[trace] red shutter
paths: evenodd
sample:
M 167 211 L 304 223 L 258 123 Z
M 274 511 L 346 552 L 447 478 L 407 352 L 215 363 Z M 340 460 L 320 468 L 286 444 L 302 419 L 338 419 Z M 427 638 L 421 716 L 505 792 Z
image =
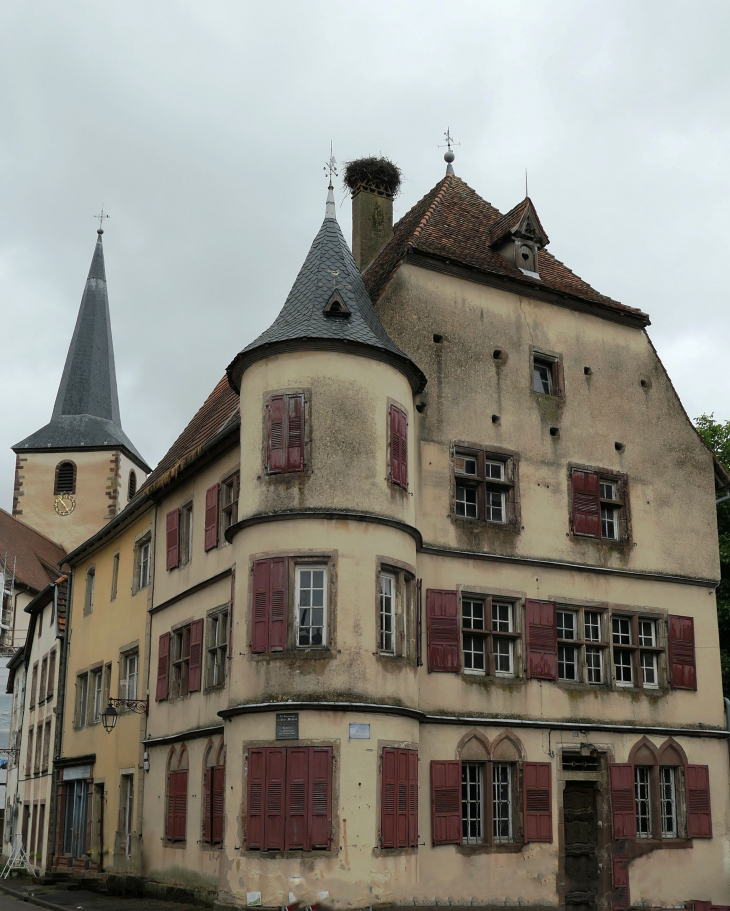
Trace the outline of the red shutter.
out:
M 331 806 L 332 798 L 332 764 L 333 752 L 332 747 L 311 747 L 309 757 L 309 777 L 310 785 L 309 789 L 310 811 L 309 841 L 311 849 L 324 849 L 329 850 L 331 846 L 332 812 Z
M 286 440 L 286 471 L 301 471 L 304 467 L 304 395 L 287 395 L 287 414 L 288 418 Z
M 167 514 L 166 519 L 166 569 L 170 570 L 179 566 L 179 509 L 174 509 Z
M 203 628 L 204 623 L 203 619 L 192 621 L 190 633 L 190 654 L 188 684 L 188 692 L 195 692 L 201 690 L 202 662 Z
M 287 749 L 286 799 L 286 850 L 310 850 L 308 835 L 308 829 L 309 809 L 308 805 L 309 785 L 309 749 L 305 747 L 294 747 Z
M 601 538 L 600 498 L 600 479 L 597 473 L 572 469 L 572 510 L 573 534 Z
M 166 632 L 161 635 L 159 639 L 158 656 L 157 684 L 156 691 L 156 701 L 161 701 L 167 699 L 168 693 L 168 671 L 169 661 L 170 633 Z
M 170 771 L 168 774 L 168 780 L 167 785 L 168 789 L 167 802 L 166 827 L 166 838 L 169 840 L 174 840 L 175 834 L 175 804 L 177 780 L 176 779 L 176 772 Z
M 687 765 L 685 771 L 685 783 L 686 793 L 688 834 L 690 838 L 712 838 L 712 826 L 710 800 L 709 769 L 707 765 Z
M 258 749 L 249 749 L 248 756 L 246 841 L 248 849 L 264 850 L 264 817 L 263 806 L 266 766 L 266 749 L 256 748 Z
M 205 520 L 205 552 L 218 546 L 218 512 L 219 490 L 220 485 L 217 483 L 206 491 Z
M 404 411 L 398 411 L 399 419 L 400 455 L 400 484 L 406 490 L 408 486 L 408 449 L 407 426 L 407 417 Z
M 693 908 L 692 911 L 713 911 L 713 909 L 719 909 L 723 906 L 713 906 L 711 901 L 693 901 L 692 904 Z
M 220 844 L 223 839 L 224 809 L 225 803 L 225 770 L 224 766 L 216 766 L 212 770 L 212 844 Z
M 614 840 L 628 838 L 632 839 L 636 837 L 636 818 L 634 772 L 634 766 L 630 764 L 611 764 L 609 768 L 610 778 L 613 836 Z
M 427 617 L 428 663 L 429 672 L 460 672 L 461 664 L 458 605 L 457 592 L 428 589 L 427 594 Z
M 286 470 L 285 426 L 286 422 L 286 396 L 281 395 L 270 397 L 268 404 L 268 429 L 267 468 L 269 474 L 280 473 Z
M 392 848 L 396 847 L 396 796 L 397 774 L 397 749 L 384 748 L 382 752 L 381 795 L 381 847 Z
M 169 776 L 168 793 L 169 798 L 168 821 L 172 820 L 172 827 L 168 829 L 168 837 L 175 841 L 184 841 L 186 836 L 187 794 L 188 774 L 187 770 L 172 771 Z
M 400 440 L 399 427 L 398 410 L 394 405 L 390 405 L 390 478 L 392 483 L 400 484 Z
M 286 650 L 287 638 L 288 579 L 288 562 L 286 558 L 271 559 L 270 579 L 269 651 L 274 652 Z
M 626 911 L 630 906 L 630 898 L 628 865 L 629 859 L 625 857 L 612 857 L 612 864 L 613 896 L 612 905 L 613 911 Z
M 525 842 L 552 842 L 551 764 L 543 762 L 525 762 L 523 768 L 524 816 L 524 836 Z
M 417 602 L 416 625 L 416 661 L 417 667 L 423 666 L 422 653 L 422 579 L 417 579 Z
M 527 658 L 527 676 L 532 678 L 552 680 L 557 679 L 557 627 L 556 606 L 555 602 L 540 601 L 527 599 L 525 603 Z
M 418 774 L 419 770 L 418 755 L 417 750 L 408 750 L 408 825 L 408 834 L 407 847 L 418 847 Z
M 203 828 L 204 842 L 209 844 L 212 843 L 212 810 L 213 768 L 208 766 L 205 770 L 204 793 L 203 822 Z
M 284 816 L 286 773 L 286 750 L 282 748 L 266 748 L 266 755 L 265 800 L 264 811 L 265 818 L 264 825 L 264 850 L 283 850 L 285 845 L 284 830 Z
M 431 774 L 432 832 L 434 845 L 449 844 L 462 844 L 461 796 L 461 761 L 443 761 L 431 760 Z
M 397 847 L 407 847 L 408 843 L 408 787 L 409 783 L 408 774 L 408 750 L 398 750 L 397 761 L 397 792 L 396 827 Z
M 252 653 L 266 653 L 269 649 L 270 584 L 271 566 L 271 560 L 261 560 L 254 563 L 253 572 L 252 639 Z
M 669 642 L 671 673 L 670 677 L 672 688 L 676 688 L 697 690 L 695 655 L 694 625 L 692 617 L 674 616 L 670 615 L 668 619 L 669 631 Z

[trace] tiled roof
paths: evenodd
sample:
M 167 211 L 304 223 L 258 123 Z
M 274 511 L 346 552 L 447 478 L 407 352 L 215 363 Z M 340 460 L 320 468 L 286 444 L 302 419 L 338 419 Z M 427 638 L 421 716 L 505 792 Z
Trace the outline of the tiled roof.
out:
M 597 292 L 544 249 L 538 253 L 539 279 L 527 276 L 489 247 L 497 232 L 504 229 L 506 220 L 518 220 L 529 200 L 525 200 L 504 216 L 455 175 L 448 174 L 395 225 L 393 236 L 367 268 L 363 277 L 372 300 L 376 302 L 405 256 L 412 250 L 516 281 L 528 288 L 548 290 L 599 305 L 597 313 L 606 308 L 636 318 L 639 322 L 648 323 L 648 317 L 640 310 L 626 306 Z
M 119 408 L 104 257 L 100 232 L 98 236 L 50 423 L 14 446 L 14 451 L 65 450 L 104 448 L 119 448 L 147 472 L 148 466 L 122 429 Z
M 288 342 L 317 341 L 352 343 L 382 352 L 391 359 L 402 364 L 415 379 L 417 385 L 425 385 L 425 378 L 419 369 L 390 338 L 381 324 L 356 263 L 337 222 L 333 201 L 328 205 L 325 218 L 279 315 L 267 330 L 239 353 L 227 370 L 232 384 L 237 387 L 242 372 L 255 354 L 269 346 Z M 350 313 L 346 318 L 327 316 L 324 311 L 336 288 Z
M 17 582 L 38 593 L 58 577 L 58 564 L 66 552 L 64 548 L 4 510 L 0 509 L 0 558 L 4 562 L 7 554 L 7 561 L 11 572 L 15 558 L 15 577 Z
M 226 377 L 223 377 L 183 431 L 160 461 L 139 492 L 147 491 L 166 474 L 193 456 L 211 439 L 239 416 L 239 397 L 231 388 Z

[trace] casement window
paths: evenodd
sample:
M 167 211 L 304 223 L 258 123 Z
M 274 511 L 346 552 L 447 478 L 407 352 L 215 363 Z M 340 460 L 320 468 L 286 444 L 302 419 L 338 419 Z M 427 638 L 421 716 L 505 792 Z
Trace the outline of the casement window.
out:
M 98 724 L 101 720 L 101 713 L 104 707 L 102 704 L 103 686 L 103 672 L 101 668 L 90 673 L 91 693 L 91 713 L 90 724 Z
M 168 631 L 159 636 L 158 649 L 158 661 L 156 691 L 155 697 L 156 701 L 163 701 L 168 698 L 169 692 L 170 651 L 171 635 Z
M 180 509 L 180 517 L 179 521 L 180 529 L 180 565 L 186 565 L 190 563 L 192 559 L 193 531 L 193 503 L 190 502 L 183 505 Z
M 627 484 L 625 476 L 606 476 L 600 472 L 573 468 L 571 472 L 571 517 L 572 533 L 577 536 L 591 537 L 609 541 L 627 540 L 628 534 L 626 515 L 627 493 Z
M 246 848 L 255 851 L 330 850 L 332 846 L 332 790 L 333 750 L 331 746 L 249 748 L 248 752 L 247 779 Z
M 120 779 L 119 825 L 119 831 L 122 837 L 122 850 L 125 857 L 131 858 L 132 836 L 134 829 L 134 774 L 121 774 Z
M 83 615 L 88 615 L 93 611 L 94 601 L 95 577 L 95 568 L 91 567 L 86 574 L 85 581 L 84 604 Z
M 413 749 L 383 748 L 382 753 L 381 780 L 381 808 L 380 843 L 382 848 L 418 848 L 418 751 Z
M 306 562 L 284 557 L 255 561 L 253 566 L 252 649 L 253 653 L 272 653 L 302 649 L 323 649 L 328 647 L 328 635 L 329 569 L 327 563 Z M 290 571 L 293 585 L 290 587 Z M 290 604 L 290 588 L 293 594 Z
M 137 700 L 138 694 L 139 655 L 138 650 L 135 650 L 122 654 L 120 661 L 120 699 Z
M 433 844 L 493 845 L 508 844 L 521 840 L 525 842 L 539 841 L 552 842 L 551 768 L 549 763 L 485 761 L 446 761 L 432 760 L 431 768 Z M 522 816 L 524 831 L 519 833 L 517 806 L 519 802 L 518 782 L 522 777 Z
M 113 555 L 112 576 L 110 596 L 110 601 L 114 601 L 117 595 L 118 585 L 119 567 L 120 555 L 118 552 Z
M 170 694 L 173 698 L 187 695 L 200 690 L 201 686 L 201 674 L 203 627 L 202 618 L 173 631 L 171 642 L 172 649 Z
M 240 480 L 240 474 L 237 472 L 222 482 L 220 495 L 221 503 L 221 534 L 225 535 L 226 530 L 238 521 L 238 504 Z
M 205 772 L 203 806 L 203 843 L 215 845 L 221 844 L 223 840 L 225 791 L 225 768 L 222 764 L 215 766 L 207 766 Z
M 532 385 L 533 391 L 539 394 L 561 397 L 565 395 L 564 386 L 564 375 L 563 366 L 559 357 L 535 351 L 532 356 Z
M 88 673 L 77 676 L 77 679 L 76 728 L 83 728 L 87 722 L 88 699 L 89 679 Z
M 378 571 L 377 614 L 377 647 L 379 655 L 387 657 L 415 658 L 415 581 L 412 575 L 405 570 L 389 566 L 381 562 Z
M 407 433 L 408 421 L 406 412 L 392 403 L 389 408 L 388 435 L 388 476 L 391 483 L 407 490 L 408 486 L 408 437 Z
M 148 532 L 135 544 L 134 559 L 134 568 L 133 593 L 136 593 L 150 584 L 151 574 L 151 536 Z M 169 550 L 168 552 L 168 563 L 169 561 Z
M 516 631 L 515 614 L 515 607 L 513 603 L 495 599 L 468 595 L 463 595 L 461 601 L 461 633 L 464 673 L 471 674 L 511 677 L 515 675 L 515 642 L 520 636 Z
M 39 667 L 38 662 L 35 662 L 33 666 L 31 687 L 29 703 L 29 707 L 32 708 L 36 705 L 38 677 L 38 673 Z
M 593 685 L 602 685 L 606 683 L 604 654 L 608 646 L 608 639 L 604 627 L 605 612 L 584 608 L 569 608 L 558 605 L 556 611 L 558 654 L 558 679 L 562 681 L 587 683 Z
M 303 471 L 305 467 L 305 397 L 303 393 L 270 395 L 267 405 L 267 444 L 266 471 L 268 475 Z
M 622 687 L 631 686 L 649 690 L 660 688 L 660 662 L 664 663 L 665 650 L 659 643 L 659 619 L 633 615 L 614 614 L 611 619 L 612 629 L 614 677 L 616 685 Z
M 51 741 L 51 720 L 49 719 L 45 722 L 44 726 L 43 747 L 41 772 L 48 772 L 49 764 Z
M 178 508 L 172 510 L 166 514 L 166 569 L 170 570 L 190 563 L 192 558 L 193 516 L 193 503 L 189 502 Z
M 626 763 L 610 765 L 611 802 L 614 839 L 642 839 L 663 840 L 701 837 L 706 838 L 712 837 L 708 767 L 703 765 L 650 765 Z
M 226 673 L 226 661 L 228 649 L 228 632 L 229 614 L 227 608 L 209 614 L 207 622 L 207 655 L 206 688 L 218 687 L 224 684 Z
M 55 648 L 50 651 L 47 684 L 47 699 L 49 700 L 53 698 L 55 687 L 56 663 L 56 650 Z
M 456 518 L 469 519 L 498 524 L 515 524 L 517 520 L 516 501 L 516 461 L 513 455 L 493 452 L 477 448 L 456 446 L 453 455 L 454 499 L 453 513 Z

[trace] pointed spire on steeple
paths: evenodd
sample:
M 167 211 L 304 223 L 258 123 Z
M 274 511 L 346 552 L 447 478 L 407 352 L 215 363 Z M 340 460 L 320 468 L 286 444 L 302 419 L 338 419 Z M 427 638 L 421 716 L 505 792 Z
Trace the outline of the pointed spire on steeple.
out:
M 77 319 L 66 360 L 50 423 L 12 448 L 16 451 L 122 449 L 146 471 L 150 470 L 122 429 L 119 408 L 102 238 L 103 231 L 100 227 Z
M 336 213 L 333 189 L 332 176 L 338 176 L 337 163 L 333 153 L 333 145 L 331 140 L 331 154 L 329 160 L 323 169 L 329 173 L 329 180 L 328 193 L 326 207 L 325 219 L 334 219 L 336 222 Z

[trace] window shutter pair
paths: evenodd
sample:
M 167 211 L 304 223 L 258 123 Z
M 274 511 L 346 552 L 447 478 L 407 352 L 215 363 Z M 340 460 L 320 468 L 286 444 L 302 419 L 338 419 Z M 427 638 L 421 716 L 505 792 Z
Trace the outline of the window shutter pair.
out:
M 382 756 L 381 833 L 381 847 L 388 848 L 418 847 L 418 755 L 417 750 L 384 748 Z
M 460 629 L 457 591 L 428 590 L 426 594 L 427 602 L 427 630 L 428 666 L 429 672 L 447 672 L 458 673 L 461 667 Z
M 180 509 L 175 509 L 167 513 L 166 520 L 166 569 L 169 570 L 179 567 L 179 525 Z
M 461 789 L 462 775 L 460 761 L 435 761 L 431 761 L 432 806 L 432 831 L 434 844 L 462 844 Z M 551 786 L 552 774 L 550 763 L 536 762 L 524 762 L 523 767 L 523 796 L 524 842 L 552 842 L 553 835 Z M 490 799 L 488 793 L 484 799 Z
M 407 417 L 405 413 L 395 405 L 390 405 L 390 474 L 391 482 L 405 489 L 408 489 L 408 462 Z
M 697 690 L 695 654 L 695 644 L 693 618 L 687 617 L 670 615 L 668 619 L 670 664 L 671 669 L 670 680 L 673 689 Z
M 220 485 L 216 483 L 206 491 L 205 514 L 204 548 L 206 552 L 218 546 L 218 519 L 219 491 Z
M 192 622 L 190 629 L 190 654 L 188 678 L 188 692 L 195 692 L 201 690 L 203 628 L 204 624 L 203 618 Z
M 266 560 L 255 561 L 253 569 L 253 608 L 251 648 L 254 653 L 282 651 L 286 648 L 288 599 L 288 560 L 284 558 L 273 558 Z
M 167 838 L 172 841 L 185 841 L 186 833 L 188 770 L 178 770 L 169 772 L 168 780 Z
M 266 850 L 307 850 L 331 848 L 331 819 L 333 747 L 292 747 L 288 748 L 262 748 L 250 749 L 248 755 L 248 804 L 246 838 L 248 849 Z
M 221 844 L 223 836 L 224 806 L 224 766 L 206 767 L 205 780 L 204 809 L 204 842 L 211 844 Z
M 526 599 L 525 606 L 525 617 L 527 660 L 527 677 L 536 679 L 557 680 L 557 606 L 555 602 Z
M 609 769 L 610 779 L 613 837 L 616 840 L 636 838 L 636 811 L 633 764 L 612 764 Z M 688 837 L 712 838 L 712 830 L 709 779 L 709 767 L 704 765 L 686 765 L 685 770 L 685 789 L 687 808 L 687 831 Z
M 170 633 L 166 632 L 159 637 L 158 656 L 157 685 L 156 688 L 156 701 L 162 701 L 167 699 L 168 695 L 168 678 L 169 664 L 170 642 Z
M 267 472 L 273 474 L 304 470 L 304 394 L 292 394 L 290 395 L 275 395 L 270 397 L 267 405 L 268 417 L 267 452 Z
M 572 516 L 573 534 L 601 538 L 600 489 L 600 478 L 597 473 L 573 469 L 571 474 L 572 494 Z

